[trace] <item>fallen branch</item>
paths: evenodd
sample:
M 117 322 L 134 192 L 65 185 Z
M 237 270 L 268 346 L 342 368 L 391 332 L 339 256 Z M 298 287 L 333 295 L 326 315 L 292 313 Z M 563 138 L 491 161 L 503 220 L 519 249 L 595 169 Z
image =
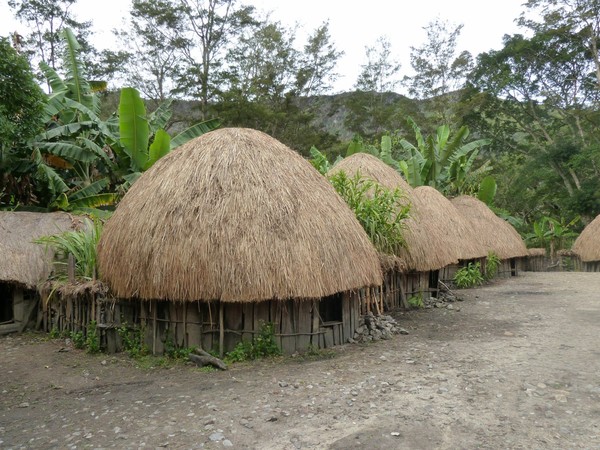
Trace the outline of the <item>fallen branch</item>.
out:
M 227 366 L 222 360 L 211 355 L 202 349 L 196 348 L 193 352 L 189 354 L 189 359 L 193 362 L 199 367 L 202 367 L 207 365 L 211 365 L 221 370 L 227 370 Z

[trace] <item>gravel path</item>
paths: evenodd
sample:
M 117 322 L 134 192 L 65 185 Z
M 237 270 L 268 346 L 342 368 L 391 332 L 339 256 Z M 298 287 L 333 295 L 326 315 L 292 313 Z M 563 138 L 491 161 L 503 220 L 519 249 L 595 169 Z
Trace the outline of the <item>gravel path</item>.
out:
M 224 448 L 248 449 L 511 448 L 600 448 L 600 273 L 528 273 L 475 290 L 460 291 L 465 300 L 451 304 L 451 308 L 433 308 L 396 315 L 400 325 L 411 333 L 366 345 L 347 345 L 323 355 L 318 361 L 300 357 L 234 365 L 229 371 L 208 373 L 184 364 L 170 369 L 141 369 L 124 356 L 91 355 L 75 350 L 65 351 L 65 341 L 41 339 L 39 335 L 0 337 L 0 448 Z

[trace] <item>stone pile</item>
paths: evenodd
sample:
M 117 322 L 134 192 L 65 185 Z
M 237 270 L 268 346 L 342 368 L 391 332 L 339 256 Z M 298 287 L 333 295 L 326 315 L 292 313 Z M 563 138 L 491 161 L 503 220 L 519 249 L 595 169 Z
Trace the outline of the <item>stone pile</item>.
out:
M 375 316 L 371 311 L 366 315 L 361 317 L 357 328 L 354 333 L 353 338 L 348 339 L 348 342 L 353 343 L 362 343 L 381 340 L 382 339 L 386 340 L 391 338 L 395 334 L 408 334 L 408 332 L 399 326 L 396 320 L 392 317 L 388 315 L 379 315 Z

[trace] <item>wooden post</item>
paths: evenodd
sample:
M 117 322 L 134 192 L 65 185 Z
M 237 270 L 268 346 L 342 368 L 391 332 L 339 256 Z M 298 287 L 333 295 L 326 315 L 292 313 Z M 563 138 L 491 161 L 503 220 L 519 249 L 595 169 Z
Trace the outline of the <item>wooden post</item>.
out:
M 151 303 L 151 308 L 153 308 L 153 333 L 152 352 L 154 356 L 156 353 L 156 345 L 157 323 L 157 309 L 156 300 L 152 300 Z
M 187 324 L 187 315 L 188 303 L 184 301 L 183 305 L 184 309 L 183 310 L 183 327 L 184 347 L 186 348 L 188 347 L 188 343 Z
M 219 302 L 219 354 L 221 359 L 223 358 L 224 352 L 224 323 L 223 304 L 222 300 L 220 301 Z

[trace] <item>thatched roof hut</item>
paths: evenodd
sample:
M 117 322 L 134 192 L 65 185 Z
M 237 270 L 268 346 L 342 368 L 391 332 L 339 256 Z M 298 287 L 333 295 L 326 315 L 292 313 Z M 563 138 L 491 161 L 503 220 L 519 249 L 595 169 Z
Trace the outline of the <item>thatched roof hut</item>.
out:
M 419 198 L 414 195 L 413 188 L 402 178 L 398 172 L 374 156 L 363 153 L 357 153 L 341 161 L 332 168 L 328 174 L 334 174 L 340 171 L 344 171 L 351 176 L 358 172 L 364 177 L 372 179 L 388 189 L 393 189 L 400 187 L 411 206 L 410 216 L 405 222 L 406 229 L 404 236 L 407 247 L 400 250 L 397 256 L 403 260 L 408 270 L 423 272 L 438 269 L 457 262 L 457 258 L 450 249 L 443 235 L 443 224 L 438 223 L 427 216 L 426 209 Z
M 381 284 L 381 273 L 376 252 L 354 215 L 328 182 L 302 157 L 278 141 L 259 131 L 231 128 L 213 131 L 187 143 L 161 159 L 139 178 L 122 200 L 104 228 L 99 247 L 100 275 L 118 297 L 125 298 L 242 302 L 294 298 L 321 298 L 335 293 Z
M 486 257 L 488 252 L 477 237 L 472 225 L 460 214 L 453 204 L 438 191 L 432 187 L 428 186 L 422 186 L 414 189 L 413 195 L 420 200 L 421 215 L 431 222 L 436 225 L 438 235 L 442 237 L 448 247 L 453 251 L 455 256 L 460 260 L 466 260 L 477 259 Z
M 586 226 L 574 243 L 572 249 L 574 253 L 578 255 L 582 262 L 600 261 L 600 214 L 595 219 Z
M 53 253 L 43 245 L 37 244 L 32 241 L 42 236 L 59 234 L 76 228 L 77 222 L 68 213 L 58 213 L 13 212 L 0 211 L 0 270 L 0 281 L 24 285 L 31 290 L 46 279 L 52 270 L 53 260 Z
M 546 256 L 546 249 L 544 248 L 529 248 L 528 251 L 528 256 L 533 257 Z
M 528 251 L 523 240 L 514 227 L 504 220 L 500 218 L 483 202 L 476 198 L 471 196 L 463 195 L 450 200 L 457 209 L 472 225 L 475 231 L 474 237 L 479 240 L 488 251 L 492 251 L 502 260 L 523 257 L 528 255 Z

